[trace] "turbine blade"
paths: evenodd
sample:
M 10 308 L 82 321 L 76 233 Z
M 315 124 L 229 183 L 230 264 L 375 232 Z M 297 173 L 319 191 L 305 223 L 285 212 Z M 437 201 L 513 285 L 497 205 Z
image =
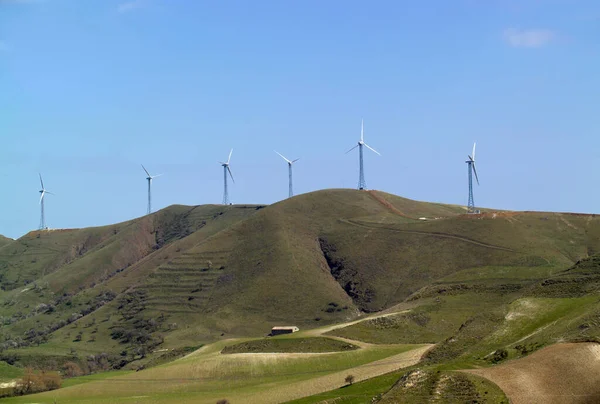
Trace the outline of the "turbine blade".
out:
M 364 141 L 364 119 L 361 118 L 361 141 Z
M 44 189 L 44 185 L 42 180 L 41 173 L 39 173 L 39 176 L 42 189 Z
M 474 172 L 477 183 L 479 186 L 479 182 L 477 173 L 474 162 L 472 164 L 473 172 Z
M 358 147 L 358 144 L 352 148 L 345 153 L 346 154 L 347 154 L 351 151 Z
M 229 164 L 233 150 L 234 149 L 231 149 L 227 162 L 227 164 Z
M 42 191 L 40 199 L 39 204 L 41 204 L 43 198 L 45 193 L 46 192 Z
M 56 195 L 54 193 L 47 191 L 43 191 L 47 194 Z
M 153 176 L 150 176 L 152 180 L 153 179 L 157 177 L 163 176 L 165 174 L 163 173 Z
M 231 170 L 229 166 L 227 166 L 227 169 L 233 182 L 235 183 L 235 181 L 232 174 Z
M 290 163 L 294 163 L 300 159 L 300 158 L 294 160 Z
M 291 163 L 290 160 L 289 160 L 281 154 L 278 152 L 274 150 L 275 152 L 276 153 L 286 161 L 286 162 Z
M 148 171 L 147 171 L 143 165 L 142 166 L 142 167 L 148 176 L 148 177 L 152 177 L 151 176 Z
M 472 160 L 475 161 L 475 153 L 476 143 L 474 142 L 473 150 L 472 155 Z
M 365 146 L 377 154 L 381 156 L 381 154 L 371 147 L 365 143 L 364 142 L 364 146 Z

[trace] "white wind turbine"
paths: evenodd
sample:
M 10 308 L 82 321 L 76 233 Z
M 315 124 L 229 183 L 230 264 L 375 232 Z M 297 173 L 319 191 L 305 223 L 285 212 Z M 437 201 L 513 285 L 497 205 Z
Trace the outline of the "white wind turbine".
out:
M 361 120 L 361 137 L 357 145 L 352 148 L 346 152 L 346 154 L 358 147 L 359 149 L 359 176 L 358 189 L 361 190 L 366 189 L 366 183 L 364 175 L 363 154 L 363 146 L 365 146 L 372 151 L 381 156 L 381 154 L 371 147 L 364 142 L 364 120 Z
M 476 143 L 474 143 L 473 148 L 472 155 L 468 155 L 468 160 L 464 162 L 468 163 L 468 186 L 469 190 L 468 205 L 467 209 L 468 213 L 476 213 L 474 202 L 472 176 L 474 172 L 478 186 L 479 182 L 475 164 L 475 153 Z
M 148 199 L 147 214 L 149 214 L 152 212 L 151 201 L 152 201 L 151 196 L 151 188 L 152 180 L 157 177 L 164 175 L 162 174 L 161 174 L 153 176 L 147 171 L 143 165 L 141 165 L 143 169 L 146 173 L 148 176 L 146 179 L 148 183 Z
M 289 182 L 289 197 L 290 199 L 293 195 L 293 191 L 292 172 L 292 164 L 299 160 L 299 158 L 292 161 L 291 161 L 278 152 L 276 151 L 274 152 L 284 159 L 288 164 Z
M 224 170 L 224 189 L 223 202 L 224 206 L 229 204 L 228 185 L 228 178 L 227 174 L 229 173 L 233 182 L 235 183 L 230 167 L 230 161 L 233 150 L 234 149 L 231 149 L 227 162 L 219 162 L 223 168 Z
M 47 229 L 45 218 L 44 202 L 44 198 L 46 194 L 55 195 L 45 189 L 41 175 L 39 172 L 39 176 L 42 189 L 39 191 L 41 195 L 40 199 L 41 215 L 39 229 L 43 230 Z

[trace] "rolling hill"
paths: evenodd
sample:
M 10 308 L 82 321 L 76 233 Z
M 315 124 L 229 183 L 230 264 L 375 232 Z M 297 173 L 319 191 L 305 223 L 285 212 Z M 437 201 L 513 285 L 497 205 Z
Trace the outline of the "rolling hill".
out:
M 145 217 L 114 225 L 87 229 L 33 232 L 0 247 L 0 310 L 4 355 L 17 364 L 59 368 L 69 360 L 88 366 L 90 356 L 104 355 L 103 368 L 134 368 L 155 362 L 167 349 L 183 354 L 199 346 L 224 339 L 263 337 L 273 325 L 294 325 L 308 329 L 360 319 L 373 312 L 390 314 L 328 330 L 328 336 L 371 344 L 437 344 L 423 356 L 423 367 L 440 370 L 485 366 L 520 357 L 559 340 L 589 341 L 599 337 L 598 277 L 600 273 L 600 220 L 594 215 L 540 212 L 483 211 L 480 215 L 466 215 L 463 207 L 414 201 L 381 192 L 338 189 L 308 193 L 268 206 L 242 205 L 172 206 Z M 467 383 L 465 376 L 448 375 L 455 383 Z

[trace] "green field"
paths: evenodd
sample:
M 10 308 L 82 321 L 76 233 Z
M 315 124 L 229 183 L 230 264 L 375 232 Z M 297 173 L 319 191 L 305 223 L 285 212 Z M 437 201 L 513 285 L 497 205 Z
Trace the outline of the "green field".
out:
M 313 338 L 293 338 L 281 339 L 269 338 L 258 340 L 254 340 L 225 347 L 221 352 L 222 354 L 243 353 L 322 353 L 329 352 L 348 351 L 358 349 L 357 345 L 329 338 L 317 337 Z
M 67 403 L 85 399 L 90 402 L 127 402 L 143 395 L 145 402 L 216 402 L 226 391 L 228 398 L 234 402 L 250 397 L 252 402 L 277 402 L 279 397 L 292 397 L 309 393 L 316 379 L 328 386 L 338 386 L 343 384 L 344 376 L 335 376 L 341 372 L 361 372 L 368 374 L 378 371 L 377 362 L 403 355 L 420 346 L 416 345 L 384 345 L 353 351 L 324 354 L 279 353 L 227 355 L 219 353 L 228 343 L 219 342 L 201 349 L 195 353 L 174 362 L 139 372 L 128 373 L 111 377 L 111 373 L 74 379 L 65 383 L 66 388 L 33 396 L 8 399 L 7 402 L 29 402 L 33 399 L 41 403 L 57 401 Z M 380 365 L 384 371 L 391 367 L 399 366 L 396 362 L 384 363 Z

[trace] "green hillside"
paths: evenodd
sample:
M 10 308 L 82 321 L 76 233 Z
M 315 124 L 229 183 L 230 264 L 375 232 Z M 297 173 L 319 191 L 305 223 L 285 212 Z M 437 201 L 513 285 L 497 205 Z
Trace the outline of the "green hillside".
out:
M 87 229 L 33 232 L 0 248 L 0 285 L 1 347 L 16 365 L 58 368 L 70 360 L 94 370 L 131 369 L 167 362 L 204 345 L 228 338 L 255 338 L 265 336 L 273 325 L 296 325 L 302 330 L 318 328 L 331 337 L 350 339 L 352 344 L 391 346 L 406 344 L 436 344 L 423 358 L 424 371 L 433 372 L 484 366 L 525 355 L 557 340 L 588 341 L 600 337 L 598 292 L 600 276 L 600 219 L 593 215 L 483 210 L 482 214 L 466 215 L 464 207 L 413 201 L 381 192 L 334 189 L 305 194 L 268 206 L 173 206 L 151 215 L 116 225 Z M 473 380 L 454 374 L 427 373 L 427 384 L 447 379 L 458 386 Z
M 12 242 L 13 240 L 4 236 L 0 235 L 0 248 Z

